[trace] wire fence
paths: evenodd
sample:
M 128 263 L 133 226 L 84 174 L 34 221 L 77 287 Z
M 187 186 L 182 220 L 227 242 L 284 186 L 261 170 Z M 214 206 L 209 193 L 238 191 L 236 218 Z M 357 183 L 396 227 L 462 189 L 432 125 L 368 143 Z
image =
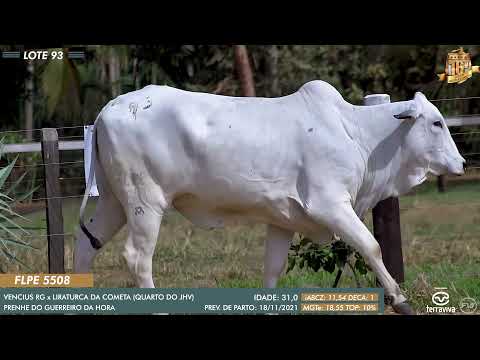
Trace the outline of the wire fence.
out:
M 473 131 L 471 132 L 461 132 L 451 133 L 452 136 L 465 135 L 480 134 L 480 131 Z
M 58 165 L 62 166 L 69 165 L 77 166 L 85 164 L 83 160 L 78 161 L 61 161 L 63 162 L 44 164 L 45 163 L 27 164 L 17 165 L 13 168 L 31 168 L 54 165 Z M 475 135 L 479 135 L 480 131 L 464 131 L 451 133 L 457 143 L 473 143 L 480 140 L 480 139 L 458 139 L 458 137 L 465 137 Z M 25 129 L 0 131 L 0 135 L 10 133 L 23 133 L 41 131 L 42 127 L 29 130 Z M 480 99 L 480 97 L 460 97 L 456 98 L 448 98 L 429 100 L 432 102 L 459 100 L 463 100 Z M 57 127 L 56 130 L 67 129 L 84 129 L 83 124 L 78 126 L 71 126 Z M 84 139 L 83 133 L 82 135 L 72 136 L 63 136 L 59 137 L 59 140 L 66 139 Z M 77 179 L 79 180 L 85 178 L 78 176 L 69 178 L 60 177 L 60 181 L 64 181 Z M 462 154 L 462 155 L 467 157 L 480 155 L 480 152 L 470 152 Z M 480 116 L 480 114 L 460 114 L 455 117 L 463 117 Z M 477 169 L 480 167 L 468 167 L 466 171 Z M 45 180 L 42 178 L 38 178 L 33 181 L 39 182 Z M 26 178 L 22 180 L 27 182 L 32 180 Z M 5 184 L 14 184 L 13 180 L 12 182 L 5 182 Z
M 52 163 L 44 164 L 46 163 L 29 164 L 14 166 L 12 167 L 15 168 L 27 168 L 43 166 L 60 165 L 65 165 L 80 164 L 84 164 L 84 163 L 83 159 L 82 161 L 75 161 L 67 162 L 69 161 L 63 162 Z
M 85 185 L 85 176 L 69 176 L 65 175 L 59 177 L 61 184 L 69 184 L 69 190 L 74 188 L 82 192 L 73 194 L 67 192 L 61 196 L 56 197 L 34 196 L 27 200 L 31 203 L 37 203 L 55 199 L 78 199 L 84 197 Z M 77 168 L 84 165 L 84 160 L 76 160 L 72 161 L 61 161 L 57 163 L 52 163 L 46 164 L 41 162 L 30 164 L 15 165 L 14 168 L 19 169 L 29 169 L 38 168 L 51 165 L 59 165 L 60 169 L 67 170 L 77 167 L 76 172 L 81 170 Z M 470 131 L 458 131 L 450 133 L 456 143 L 467 143 L 471 144 L 480 143 L 480 129 Z M 474 150 L 461 154 L 468 159 L 471 166 L 467 167 L 466 175 L 479 173 L 480 165 L 480 151 Z M 71 126 L 57 127 L 56 130 L 67 131 L 83 130 L 81 135 L 63 135 L 58 137 L 59 141 L 70 140 L 84 140 L 83 131 L 85 125 Z M 0 131 L 0 140 L 4 135 L 13 134 L 40 133 L 43 128 Z M 455 202 L 447 201 L 441 206 L 458 207 L 480 207 L 480 202 L 468 201 L 470 202 Z M 29 178 L 26 175 L 21 182 L 31 186 L 33 185 L 38 186 L 44 184 L 45 179 L 43 176 L 39 177 Z M 465 97 L 434 99 L 429 101 L 436 103 L 444 101 L 471 100 L 480 100 L 480 96 L 473 96 L 471 97 Z M 413 210 L 427 210 L 432 207 L 413 204 L 408 206 L 402 206 L 399 210 L 403 213 Z M 452 116 L 466 118 L 480 116 L 480 112 L 471 114 L 458 114 Z M 26 237 L 47 237 L 47 234 L 31 234 Z M 3 185 L 14 185 L 17 181 L 7 181 Z M 72 236 L 75 234 L 69 232 L 56 235 Z M 413 196 L 417 196 L 414 192 Z
M 45 178 L 35 178 L 31 179 L 22 179 L 22 182 L 30 184 L 35 183 L 43 184 L 45 180 Z M 85 182 L 85 178 L 83 177 L 77 177 L 65 178 L 59 177 L 59 181 L 61 182 L 72 181 L 78 181 L 83 180 L 81 181 Z M 5 184 L 3 185 L 13 185 L 19 183 L 16 181 L 8 181 L 3 183 Z
M 42 128 L 36 128 L 34 129 L 30 129 L 12 130 L 8 130 L 0 131 L 0 138 L 3 134 L 16 133 L 23 133 L 36 132 L 40 132 L 44 129 Z M 79 125 L 81 126 L 73 126 L 55 127 L 55 128 L 58 132 L 58 130 L 71 129 L 77 129 L 82 128 L 82 130 L 85 126 L 83 125 Z
M 432 102 L 449 101 L 463 100 L 467 100 L 480 99 L 480 96 L 473 96 L 471 97 L 465 97 L 449 98 L 431 99 L 428 101 Z
M 35 234 L 21 235 L 22 238 L 42 237 L 55 236 L 63 235 L 64 236 L 73 236 L 76 234 L 72 233 L 59 233 L 57 234 Z

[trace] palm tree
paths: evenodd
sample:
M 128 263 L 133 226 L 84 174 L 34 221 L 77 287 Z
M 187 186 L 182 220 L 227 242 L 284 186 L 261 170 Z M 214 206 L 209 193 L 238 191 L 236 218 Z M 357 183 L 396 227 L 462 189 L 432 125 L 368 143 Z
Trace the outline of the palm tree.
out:
M 70 59 L 66 56 L 61 60 L 50 60 L 45 64 L 41 73 L 42 90 L 47 99 L 46 105 L 47 117 L 51 118 L 55 114 L 64 121 L 77 121 L 80 117 L 84 123 L 91 122 L 99 108 L 110 98 L 116 97 L 122 93 L 124 84 L 130 82 L 128 78 L 122 76 L 122 71 L 129 67 L 130 50 L 128 46 L 87 46 L 86 51 L 94 54 L 93 59 L 86 62 L 80 63 Z M 64 49 L 66 55 L 68 50 Z
M 12 197 L 16 189 L 23 179 L 26 174 L 24 174 L 17 179 L 8 189 L 4 190 L 3 189 L 7 179 L 10 175 L 18 157 L 18 155 L 9 165 L 1 169 L 0 170 L 0 201 L 0 254 L 10 262 L 15 262 L 20 264 L 27 268 L 29 267 L 21 261 L 15 254 L 14 248 L 25 248 L 38 250 L 22 240 L 22 238 L 18 233 L 19 231 L 26 234 L 30 234 L 12 219 L 19 218 L 28 221 L 29 220 L 19 215 L 13 211 L 12 206 L 16 201 L 21 201 L 29 197 L 38 187 L 33 188 L 26 193 L 14 200 Z M 3 137 L 0 141 L 0 159 L 2 156 Z M 4 272 L 4 268 L 0 268 L 0 272 Z
M 43 64 L 40 75 L 41 89 L 46 99 L 46 111 L 48 120 L 55 114 L 59 115 L 63 121 L 67 121 L 72 118 L 75 119 L 81 112 L 82 107 L 81 94 L 81 80 L 77 64 L 67 56 L 68 50 L 63 48 L 64 54 L 63 59 L 52 59 Z M 54 49 L 58 51 L 63 49 Z

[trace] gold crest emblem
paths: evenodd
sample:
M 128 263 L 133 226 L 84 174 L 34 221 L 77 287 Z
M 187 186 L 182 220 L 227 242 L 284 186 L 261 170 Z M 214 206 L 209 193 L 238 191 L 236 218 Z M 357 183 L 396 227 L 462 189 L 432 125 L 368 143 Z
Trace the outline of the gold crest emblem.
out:
M 446 61 L 445 72 L 442 74 L 437 74 L 441 82 L 447 80 L 448 83 L 462 83 L 471 77 L 473 73 L 480 72 L 479 66 L 472 66 L 469 53 L 464 52 L 463 48 L 462 48 L 449 52 Z

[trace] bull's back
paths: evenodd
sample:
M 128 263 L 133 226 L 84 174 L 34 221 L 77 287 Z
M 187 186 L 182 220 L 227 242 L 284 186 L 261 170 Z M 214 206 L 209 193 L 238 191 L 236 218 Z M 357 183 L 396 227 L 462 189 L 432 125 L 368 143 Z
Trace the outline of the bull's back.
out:
M 311 131 L 319 125 L 306 110 L 303 99 L 297 94 L 276 99 L 256 98 L 239 98 L 183 91 L 167 87 L 150 86 L 141 90 L 121 96 L 107 105 L 102 115 L 107 138 L 105 151 L 109 152 L 111 170 L 130 180 L 135 187 L 135 179 L 144 178 L 142 184 L 157 188 L 163 195 L 168 203 L 172 204 L 194 222 L 210 226 L 220 226 L 224 219 L 248 217 L 264 222 L 272 222 L 280 217 L 301 216 L 290 212 L 300 211 L 297 206 L 300 202 L 297 184 L 303 181 L 305 161 L 309 138 L 319 134 Z

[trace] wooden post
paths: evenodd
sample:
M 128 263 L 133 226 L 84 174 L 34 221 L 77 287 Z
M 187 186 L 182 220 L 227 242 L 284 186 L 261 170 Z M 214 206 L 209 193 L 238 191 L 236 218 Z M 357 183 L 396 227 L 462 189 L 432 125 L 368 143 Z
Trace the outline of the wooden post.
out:
M 401 237 L 399 202 L 398 198 L 391 197 L 380 202 L 375 206 L 372 212 L 374 233 L 374 236 L 380 245 L 384 264 L 392 277 L 399 283 L 404 282 L 404 270 Z M 385 94 L 378 94 L 374 95 L 369 95 L 364 98 L 364 105 L 376 105 L 390 102 L 390 96 Z
M 399 283 L 404 283 L 404 269 L 401 236 L 399 202 L 398 198 L 391 197 L 380 202 L 377 205 L 372 211 L 374 232 L 374 236 L 377 240 L 381 248 L 383 261 L 391 276 Z
M 62 205 L 59 177 L 59 156 L 58 135 L 56 129 L 52 128 L 42 129 L 42 155 L 44 166 L 44 172 L 46 200 L 47 227 L 48 241 L 48 272 L 57 274 L 65 273 L 64 264 L 64 235 Z
M 444 192 L 446 191 L 446 177 L 445 175 L 441 175 L 437 177 L 437 183 L 438 191 L 443 193 Z

